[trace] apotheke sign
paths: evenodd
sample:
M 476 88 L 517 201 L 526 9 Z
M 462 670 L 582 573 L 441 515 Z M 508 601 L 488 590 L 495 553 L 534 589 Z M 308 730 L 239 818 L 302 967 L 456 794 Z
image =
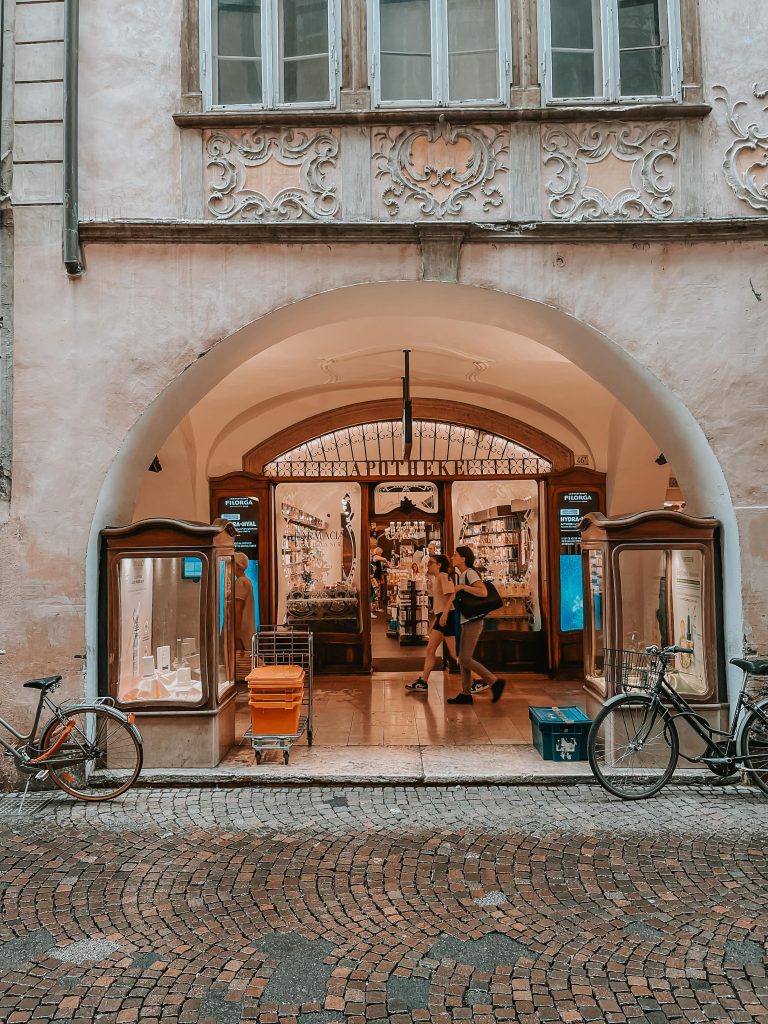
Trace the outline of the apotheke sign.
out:
M 551 471 L 551 464 L 545 460 L 534 457 L 516 459 L 464 460 L 412 460 L 394 461 L 380 460 L 331 462 L 301 461 L 272 464 L 266 470 L 269 475 L 281 478 L 300 478 L 305 479 L 334 477 L 351 478 L 367 477 L 374 478 L 446 478 L 451 479 L 467 477 L 542 475 Z

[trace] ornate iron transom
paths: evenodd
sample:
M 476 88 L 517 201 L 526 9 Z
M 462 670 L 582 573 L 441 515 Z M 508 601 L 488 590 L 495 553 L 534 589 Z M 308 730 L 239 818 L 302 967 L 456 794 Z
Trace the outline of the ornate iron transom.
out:
M 415 420 L 413 426 L 413 448 L 409 460 L 400 459 L 402 422 L 394 420 L 383 420 L 338 429 L 310 440 L 286 452 L 264 466 L 264 475 L 274 478 L 306 478 L 362 476 L 398 477 L 409 476 L 461 477 L 542 475 L 552 471 L 552 463 L 511 439 L 473 427 L 430 420 Z

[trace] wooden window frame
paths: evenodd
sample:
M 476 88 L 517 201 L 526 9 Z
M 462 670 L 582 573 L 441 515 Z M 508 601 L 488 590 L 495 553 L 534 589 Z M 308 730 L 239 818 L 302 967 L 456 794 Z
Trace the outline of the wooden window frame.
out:
M 264 0 L 261 19 L 263 78 L 263 103 L 218 104 L 213 101 L 213 78 L 216 61 L 213 16 L 213 0 L 192 0 L 191 7 L 198 6 L 199 40 L 199 75 L 202 109 L 207 111 L 256 110 L 331 110 L 338 109 L 341 71 L 340 40 L 340 0 L 328 0 L 328 32 L 329 46 L 328 63 L 329 99 L 320 101 L 282 102 L 279 98 L 281 65 L 279 39 L 279 6 L 282 0 Z
M 512 18 L 510 0 L 496 0 L 497 25 L 499 29 L 497 64 L 499 90 L 496 97 L 483 99 L 453 100 L 449 99 L 447 0 L 430 0 L 432 85 L 432 97 L 426 100 L 381 100 L 380 0 L 368 0 L 367 8 L 368 62 L 369 80 L 373 107 L 378 109 L 488 107 L 508 106 L 512 79 Z
M 682 14 L 680 0 L 665 0 L 667 11 L 666 21 L 668 58 L 669 93 L 656 96 L 644 96 L 622 95 L 620 91 L 620 50 L 618 26 L 618 0 L 595 0 L 595 5 L 599 13 L 599 29 L 596 33 L 595 44 L 600 46 L 602 71 L 602 90 L 600 94 L 590 97 L 566 97 L 554 96 L 552 90 L 552 61 L 550 0 L 539 0 L 538 7 L 539 63 L 544 102 L 548 105 L 578 104 L 583 105 L 603 105 L 607 103 L 638 104 L 679 102 L 683 97 L 683 73 Z

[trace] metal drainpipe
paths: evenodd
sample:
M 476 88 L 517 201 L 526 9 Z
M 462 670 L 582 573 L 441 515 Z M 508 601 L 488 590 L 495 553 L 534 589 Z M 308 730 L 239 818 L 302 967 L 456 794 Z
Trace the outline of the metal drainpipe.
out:
M 0 0 L 0 172 L 2 171 L 3 151 L 3 117 L 6 103 L 6 99 L 3 94 L 4 90 L 5 69 L 4 62 L 5 11 L 5 0 Z M 0 173 L 0 193 L 2 193 L 2 178 Z
M 79 275 L 84 269 L 79 237 L 78 212 L 78 59 L 79 37 L 79 0 L 65 0 L 65 23 L 64 36 L 65 58 L 63 90 L 63 131 L 64 137 L 63 182 L 63 260 L 66 271 L 69 275 Z

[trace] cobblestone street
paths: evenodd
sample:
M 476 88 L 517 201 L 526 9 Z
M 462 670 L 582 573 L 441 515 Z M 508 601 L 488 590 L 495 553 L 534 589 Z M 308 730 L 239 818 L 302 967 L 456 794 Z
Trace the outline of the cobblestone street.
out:
M 292 1024 L 521 1021 L 618 1022 L 768 1021 L 768 988 L 765 959 L 768 803 L 746 789 L 677 788 L 638 804 L 619 803 L 591 786 L 502 788 L 138 790 L 112 805 L 86 806 L 43 793 L 29 798 L 18 815 L 19 796 L 1 797 L 3 919 L 0 934 L 0 1020 L 4 1022 L 198 1022 Z

